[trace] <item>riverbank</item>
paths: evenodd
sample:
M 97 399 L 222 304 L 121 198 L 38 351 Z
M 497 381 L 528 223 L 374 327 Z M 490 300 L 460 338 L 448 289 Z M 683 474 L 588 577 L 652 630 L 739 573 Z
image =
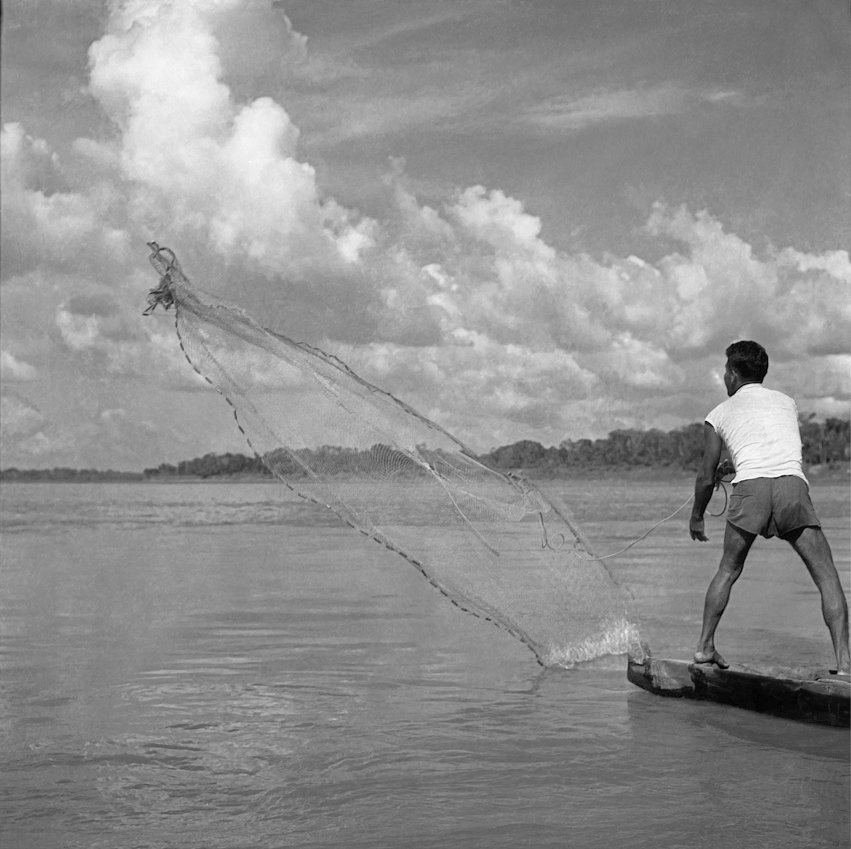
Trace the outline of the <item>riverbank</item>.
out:
M 211 484 L 264 483 L 281 484 L 280 480 L 274 476 L 250 472 L 210 475 L 146 475 L 141 472 L 121 472 L 89 470 L 25 470 L 12 469 L 0 471 L 0 482 L 29 483 L 145 483 L 168 484 L 203 483 Z M 663 466 L 603 466 L 599 467 L 570 467 L 555 471 L 548 469 L 503 469 L 498 471 L 539 481 L 581 480 L 668 481 L 694 477 L 694 471 L 677 467 Z M 811 483 L 844 481 L 851 478 L 851 465 L 847 462 L 809 466 L 804 471 Z M 358 480 L 358 474 L 344 472 L 332 477 L 339 480 Z M 306 476 L 292 477 L 293 481 L 308 480 Z

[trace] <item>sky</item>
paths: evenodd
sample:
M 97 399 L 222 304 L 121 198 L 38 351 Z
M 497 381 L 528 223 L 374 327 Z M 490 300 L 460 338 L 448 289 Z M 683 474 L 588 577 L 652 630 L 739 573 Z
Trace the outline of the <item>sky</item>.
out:
M 481 452 L 525 438 L 550 445 L 625 428 L 671 429 L 700 420 L 723 396 L 724 348 L 736 339 L 757 339 L 772 360 L 766 384 L 793 395 L 802 413 L 848 418 L 851 393 L 851 230 L 848 4 L 826 0 L 346 0 L 125 0 L 6 0 L 2 20 L 2 242 L 0 248 L 0 410 L 2 466 L 138 469 L 218 451 L 248 451 L 223 400 L 198 380 L 179 351 L 170 314 L 140 315 L 157 279 L 147 260 L 151 239 L 174 250 L 187 276 L 212 298 L 240 306 L 272 330 L 323 347 Z

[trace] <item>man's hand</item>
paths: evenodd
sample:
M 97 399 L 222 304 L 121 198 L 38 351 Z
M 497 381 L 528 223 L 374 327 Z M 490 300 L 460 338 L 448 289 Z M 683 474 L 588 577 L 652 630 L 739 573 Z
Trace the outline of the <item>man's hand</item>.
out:
M 714 482 L 716 489 L 725 477 L 735 474 L 736 471 L 730 459 L 725 459 L 716 467 L 714 479 Z
M 703 541 L 703 542 L 708 541 L 708 538 L 705 534 L 704 529 L 704 518 L 695 518 L 693 515 L 690 519 L 689 526 L 690 535 L 692 540 Z

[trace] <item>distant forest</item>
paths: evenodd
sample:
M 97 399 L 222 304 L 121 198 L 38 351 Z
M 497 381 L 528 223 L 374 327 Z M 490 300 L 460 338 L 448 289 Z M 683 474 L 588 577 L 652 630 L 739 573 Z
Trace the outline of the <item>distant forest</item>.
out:
M 496 448 L 477 458 L 486 465 L 502 471 L 520 470 L 540 476 L 553 477 L 570 473 L 624 469 L 653 468 L 692 472 L 697 469 L 703 451 L 703 423 L 695 423 L 671 431 L 626 429 L 613 431 L 604 439 L 565 440 L 558 447 L 545 447 L 536 441 L 524 440 Z M 103 480 L 164 480 L 186 477 L 206 479 L 239 476 L 271 476 L 260 459 L 237 453 L 211 454 L 174 464 L 165 463 L 141 472 L 122 472 L 61 468 L 42 470 L 6 469 L 0 472 L 0 481 L 54 481 L 83 482 Z M 307 475 L 302 465 L 321 468 L 330 473 L 353 476 L 373 466 L 377 452 L 386 460 L 390 447 L 377 445 L 363 450 L 332 446 L 277 453 L 276 462 L 285 474 L 294 477 Z M 800 420 L 804 463 L 808 466 L 847 463 L 851 457 L 851 422 L 833 417 L 818 423 L 812 414 Z

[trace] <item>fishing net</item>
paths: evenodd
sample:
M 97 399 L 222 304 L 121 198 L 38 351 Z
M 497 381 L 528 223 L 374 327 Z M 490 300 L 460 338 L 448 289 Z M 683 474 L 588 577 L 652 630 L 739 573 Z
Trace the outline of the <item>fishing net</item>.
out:
M 149 296 L 148 315 L 159 305 L 174 310 L 176 332 L 188 363 L 225 398 L 250 448 L 271 473 L 302 498 L 325 506 L 352 528 L 403 557 L 454 605 L 509 632 L 532 650 L 542 665 L 570 665 L 608 654 L 641 653 L 627 593 L 617 585 L 602 562 L 596 559 L 563 505 L 555 506 L 530 481 L 489 468 L 456 438 L 406 404 L 358 376 L 339 359 L 319 349 L 263 328 L 241 309 L 212 302 L 188 281 L 171 250 L 151 242 L 151 261 L 162 280 Z

